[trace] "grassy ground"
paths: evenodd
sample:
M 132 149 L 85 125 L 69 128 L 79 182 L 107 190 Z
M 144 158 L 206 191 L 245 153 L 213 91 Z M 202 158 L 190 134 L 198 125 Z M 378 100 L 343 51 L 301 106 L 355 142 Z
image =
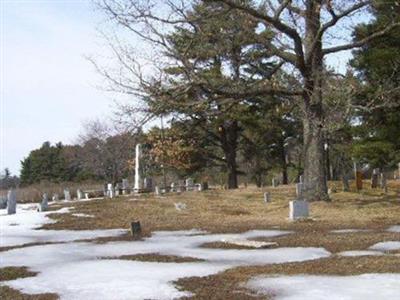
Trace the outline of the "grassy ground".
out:
M 137 197 L 123 197 L 112 200 L 107 199 L 84 202 L 71 202 L 66 205 L 75 207 L 73 212 L 92 214 L 94 218 L 75 217 L 70 214 L 50 214 L 58 223 L 44 225 L 44 229 L 69 229 L 73 230 L 92 229 L 129 228 L 131 221 L 140 220 L 144 236 L 149 235 L 156 230 L 178 230 L 195 228 L 217 233 L 228 232 L 241 232 L 252 229 L 286 229 L 295 231 L 295 234 L 262 240 L 278 242 L 279 247 L 323 247 L 334 254 L 342 251 L 353 250 L 364 250 L 375 243 L 388 240 L 400 240 L 400 233 L 392 233 L 385 231 L 389 226 L 400 224 L 400 181 L 389 181 L 389 190 L 387 194 L 378 189 L 372 190 L 368 188 L 360 192 L 338 192 L 331 195 L 332 202 L 316 202 L 310 203 L 311 220 L 292 222 L 288 220 L 288 202 L 295 198 L 295 186 L 259 189 L 252 187 L 232 191 L 212 190 L 204 192 L 190 192 L 179 194 L 170 194 L 164 197 L 141 195 Z M 203 278 L 186 278 L 178 281 L 177 285 L 196 294 L 196 299 L 257 299 L 261 297 L 241 288 L 240 284 L 254 276 L 264 274 L 329 274 L 348 275 L 369 272 L 400 272 L 400 256 L 392 255 L 400 251 L 395 251 L 389 255 L 372 257 L 341 257 L 334 255 L 329 258 L 306 262 L 235 268 L 219 274 Z M 127 256 L 123 258 L 147 261 L 181 261 L 176 257 L 168 257 L 156 254 Z M 331 233 L 332 229 L 369 229 L 369 231 L 355 233 Z M 116 238 L 101 238 L 96 242 L 103 242 L 117 239 L 128 240 L 132 238 L 128 235 Z M 271 193 L 272 202 L 267 204 L 263 202 L 263 194 L 266 190 Z M 202 247 L 233 247 L 222 243 L 210 243 Z M 174 204 L 179 202 L 186 203 L 186 209 L 178 211 Z M 340 191 L 340 183 L 334 182 L 329 184 Z M 370 185 L 365 181 L 365 186 Z

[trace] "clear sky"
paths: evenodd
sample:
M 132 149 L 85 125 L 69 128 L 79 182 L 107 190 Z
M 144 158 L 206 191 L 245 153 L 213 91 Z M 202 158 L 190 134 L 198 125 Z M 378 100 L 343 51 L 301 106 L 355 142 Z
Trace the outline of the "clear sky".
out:
M 20 160 L 28 155 L 31 150 L 39 147 L 44 141 L 69 143 L 73 142 L 79 132 L 83 121 L 108 115 L 113 103 L 111 96 L 98 89 L 101 79 L 85 56 L 100 53 L 104 50 L 96 28 L 102 20 L 99 12 L 94 10 L 92 2 L 87 0 L 24 0 L 0 0 L 1 4 L 1 159 L 1 170 L 8 166 L 13 174 L 19 174 Z
M 39 147 L 45 140 L 54 143 L 61 141 L 65 144 L 74 142 L 81 128 L 82 122 L 95 118 L 109 116 L 113 106 L 115 95 L 110 95 L 98 89 L 101 79 L 85 56 L 107 53 L 106 48 L 96 29 L 102 26 L 104 18 L 90 0 L 0 0 L 1 6 L 1 72 L 1 134 L 0 171 L 8 166 L 13 174 L 19 174 L 21 161 L 32 150 Z M 329 58 L 329 64 L 344 72 L 349 55 L 348 51 Z

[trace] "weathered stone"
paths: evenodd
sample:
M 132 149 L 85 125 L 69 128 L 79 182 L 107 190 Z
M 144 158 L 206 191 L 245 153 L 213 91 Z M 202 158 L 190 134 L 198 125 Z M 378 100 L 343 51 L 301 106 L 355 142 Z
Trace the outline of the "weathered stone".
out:
M 269 192 L 265 192 L 264 195 L 264 202 L 267 203 L 271 201 L 270 197 L 270 193 Z
M 114 196 L 114 188 L 112 183 L 108 183 L 107 186 L 107 197 L 109 198 L 113 198 Z
M 52 197 L 52 201 L 59 201 L 59 194 L 58 193 L 54 193 Z
M 278 185 L 278 180 L 276 178 L 272 178 L 272 187 L 277 187 Z
M 77 199 L 80 200 L 84 198 L 84 196 L 83 192 L 79 189 L 77 189 Z
M 194 186 L 194 182 L 192 178 L 187 178 L 185 181 L 185 186 L 187 191 L 189 191 L 193 190 Z
M 304 175 L 300 175 L 299 178 L 299 183 L 303 183 L 304 181 Z
M 7 208 L 7 196 L 0 196 L 0 209 L 4 209 Z
M 209 188 L 208 182 L 206 181 L 202 183 L 202 190 L 208 190 Z
M 39 206 L 38 209 L 38 211 L 47 211 L 48 209 L 48 197 L 47 193 L 44 193 L 42 197 L 42 201 Z
M 378 187 L 378 183 L 379 169 L 373 169 L 372 175 L 371 178 L 371 188 L 376 188 Z
M 8 191 L 7 198 L 7 212 L 10 216 L 10 214 L 14 214 L 16 213 L 17 197 L 15 189 L 11 189 Z
M 64 199 L 68 201 L 72 200 L 71 199 L 71 197 L 69 189 L 64 189 Z
M 292 220 L 294 220 L 302 218 L 307 218 L 309 215 L 309 206 L 307 201 L 301 200 L 295 200 L 289 202 L 289 218 Z
M 132 222 L 131 223 L 131 232 L 132 236 L 136 238 L 136 237 L 140 237 L 142 232 L 141 230 L 141 226 L 140 221 L 134 221 Z
M 147 191 L 152 191 L 153 189 L 153 182 L 152 178 L 147 177 L 145 178 L 144 179 L 144 189 Z
M 129 191 L 129 183 L 128 179 L 122 179 L 122 194 L 124 195 L 128 193 Z
M 196 184 L 195 185 L 195 191 L 202 191 L 202 184 L 198 183 Z

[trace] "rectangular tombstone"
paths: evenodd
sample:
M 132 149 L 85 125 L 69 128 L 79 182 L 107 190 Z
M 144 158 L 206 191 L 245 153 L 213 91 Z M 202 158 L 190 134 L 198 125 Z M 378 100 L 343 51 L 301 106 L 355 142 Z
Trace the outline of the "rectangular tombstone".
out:
M 112 183 L 108 183 L 107 186 L 107 197 L 112 198 L 114 197 L 114 190 L 113 185 Z
M 188 178 L 185 180 L 185 184 L 186 190 L 191 191 L 189 190 L 193 190 L 194 184 L 194 182 L 192 178 Z
M 371 178 L 371 188 L 373 188 L 373 189 L 378 187 L 379 170 L 380 169 L 373 169 L 372 175 Z
M 277 187 L 278 183 L 276 179 L 274 178 L 272 178 L 272 187 Z
M 129 183 L 128 179 L 122 179 L 122 194 L 124 194 L 124 195 L 128 193 L 129 189 Z
M 299 183 L 303 183 L 304 181 L 304 175 L 300 175 L 299 178 Z
M 47 211 L 48 209 L 48 197 L 47 193 L 44 193 L 42 197 L 42 201 L 39 206 L 38 210 L 41 211 Z
M 301 200 L 295 200 L 289 202 L 289 216 L 290 220 L 294 220 L 298 219 L 305 218 L 309 217 L 309 206 L 307 201 Z
M 16 213 L 17 197 L 16 192 L 14 189 L 10 189 L 8 192 L 7 197 L 7 212 L 10 216 L 10 214 L 14 214 Z
M 144 189 L 147 191 L 152 191 L 153 189 L 153 182 L 152 178 L 147 177 L 145 178 L 144 179 Z
M 7 207 L 7 196 L 0 196 L 0 209 L 6 209 Z
M 208 182 L 206 181 L 202 183 L 202 190 L 208 190 L 209 188 Z
M 71 199 L 71 197 L 69 189 L 64 189 L 64 199 L 68 201 L 72 200 Z
M 84 196 L 83 192 L 79 189 L 77 189 L 77 199 L 80 200 L 84 198 Z
M 269 192 L 265 192 L 264 195 L 264 202 L 267 203 L 271 201 L 270 197 L 270 193 Z

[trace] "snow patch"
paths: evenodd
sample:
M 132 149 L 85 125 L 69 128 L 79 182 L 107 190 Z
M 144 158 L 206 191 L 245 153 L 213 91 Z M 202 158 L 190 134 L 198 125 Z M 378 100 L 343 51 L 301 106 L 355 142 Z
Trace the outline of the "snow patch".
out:
M 331 233 L 352 233 L 363 232 L 367 232 L 371 230 L 365 229 L 340 229 L 338 230 L 332 230 Z
M 396 225 L 389 227 L 387 230 L 387 231 L 392 232 L 399 232 L 400 234 L 400 225 Z
M 77 217 L 89 218 L 93 218 L 96 216 L 82 213 L 74 213 L 71 215 Z
M 384 253 L 377 251 L 359 250 L 356 250 L 352 251 L 344 251 L 337 254 L 337 255 L 342 256 L 350 257 L 363 256 L 377 256 L 384 255 Z
M 375 244 L 368 249 L 372 249 L 371 250 L 385 251 L 400 250 L 400 241 L 385 241 L 387 242 L 382 242 Z
M 249 281 L 245 286 L 263 294 L 273 295 L 275 300 L 327 300 L 365 300 L 388 299 L 398 299 L 400 292 L 400 274 L 364 274 L 356 276 L 320 276 L 306 275 L 290 276 L 268 277 L 257 277 Z

